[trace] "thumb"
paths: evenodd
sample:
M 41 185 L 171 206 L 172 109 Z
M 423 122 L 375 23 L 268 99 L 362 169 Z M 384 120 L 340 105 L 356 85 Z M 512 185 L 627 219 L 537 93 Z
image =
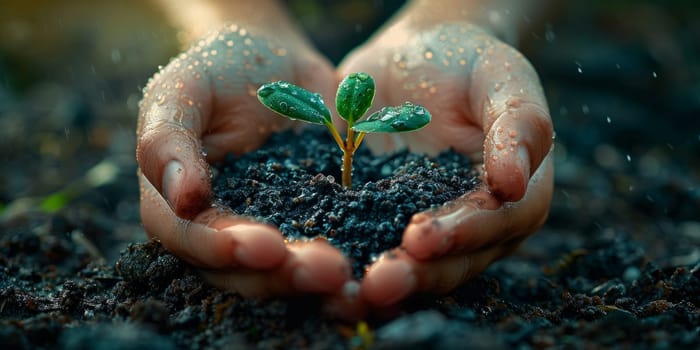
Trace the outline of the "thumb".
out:
M 208 75 L 195 75 L 185 72 L 186 60 L 186 56 L 174 60 L 161 72 L 154 76 L 144 93 L 144 97 L 140 107 L 136 157 L 142 173 L 166 200 L 178 217 L 190 219 L 210 205 L 210 189 L 208 165 L 201 151 L 201 136 L 203 125 L 207 125 L 204 117 L 209 115 L 211 96 L 209 89 Z

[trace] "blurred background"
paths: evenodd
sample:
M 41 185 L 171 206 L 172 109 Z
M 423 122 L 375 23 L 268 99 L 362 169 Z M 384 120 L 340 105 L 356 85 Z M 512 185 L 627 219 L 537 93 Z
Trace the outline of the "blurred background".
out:
M 557 189 L 549 223 L 525 250 L 534 257 L 546 254 L 537 239 L 575 247 L 589 233 L 620 229 L 648 243 L 650 253 L 671 250 L 678 253 L 665 257 L 667 265 L 700 259 L 700 19 L 698 1 L 572 1 L 562 2 L 562 11 L 522 37 L 522 50 L 540 72 L 555 123 L 557 160 Z M 87 1 L 9 1 L 0 2 L 0 220 L 5 234 L 15 229 L 46 225 L 68 232 L 80 230 L 111 260 L 126 242 L 144 239 L 138 216 L 138 193 L 134 155 L 136 117 L 142 88 L 153 73 L 183 48 L 176 29 L 166 22 L 163 14 L 148 1 L 99 2 Z M 288 5 L 321 50 L 335 62 L 364 40 L 404 2 L 400 1 L 358 0 L 348 1 L 288 0 Z

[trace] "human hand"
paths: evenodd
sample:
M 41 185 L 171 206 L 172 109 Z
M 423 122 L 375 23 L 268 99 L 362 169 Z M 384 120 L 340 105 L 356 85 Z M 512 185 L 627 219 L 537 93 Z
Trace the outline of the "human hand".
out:
M 483 185 L 440 209 L 416 214 L 404 232 L 401 248 L 386 253 L 370 267 L 361 284 L 361 296 L 371 306 L 377 308 L 390 306 L 417 292 L 447 292 L 486 268 L 489 264 L 512 251 L 544 222 L 550 205 L 553 187 L 551 152 L 553 130 L 545 98 L 536 73 L 524 56 L 483 29 L 463 21 L 429 24 L 405 16 L 347 57 L 339 68 L 341 74 L 363 71 L 373 75 L 379 94 L 375 98 L 375 106 L 396 105 L 408 100 L 425 106 L 433 116 L 433 120 L 425 129 L 396 136 L 368 135 L 366 141 L 374 151 L 389 151 L 405 146 L 414 151 L 433 154 L 451 148 L 470 157 L 482 172 Z
M 285 295 L 299 293 L 337 294 L 351 277 L 349 264 L 340 252 L 323 241 L 287 244 L 277 229 L 236 216 L 226 210 L 212 206 L 209 163 L 219 161 L 228 153 L 240 154 L 257 149 L 271 133 L 293 126 L 260 105 L 255 95 L 259 85 L 273 80 L 284 79 L 321 93 L 330 101 L 335 87 L 335 74 L 329 63 L 314 51 L 310 45 L 289 29 L 280 32 L 261 27 L 230 25 L 210 35 L 173 60 L 151 79 L 145 91 L 139 115 L 137 156 L 140 172 L 142 222 L 149 237 L 160 241 L 166 249 L 202 269 L 204 276 L 215 286 L 235 290 L 247 296 Z

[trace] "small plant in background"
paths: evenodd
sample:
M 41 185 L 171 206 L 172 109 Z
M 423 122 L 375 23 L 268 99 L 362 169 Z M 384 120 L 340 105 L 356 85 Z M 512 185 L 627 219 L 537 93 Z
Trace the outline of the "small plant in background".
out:
M 275 112 L 290 119 L 304 121 L 310 123 L 324 125 L 329 129 L 333 137 L 343 153 L 342 178 L 342 185 L 346 188 L 352 188 L 352 161 L 354 153 L 359 146 L 367 133 L 376 133 L 385 132 L 389 133 L 415 131 L 430 123 L 431 115 L 423 106 L 407 102 L 399 106 L 382 108 L 365 119 L 360 121 L 372 104 L 375 93 L 375 86 L 373 78 L 367 73 L 352 73 L 344 78 L 340 84 L 336 94 L 336 108 L 339 116 L 347 122 L 347 128 L 346 137 L 344 141 L 333 124 L 330 111 L 324 103 L 320 94 L 311 92 L 300 87 L 284 81 L 274 82 L 262 85 L 257 92 L 258 98 L 263 105 Z

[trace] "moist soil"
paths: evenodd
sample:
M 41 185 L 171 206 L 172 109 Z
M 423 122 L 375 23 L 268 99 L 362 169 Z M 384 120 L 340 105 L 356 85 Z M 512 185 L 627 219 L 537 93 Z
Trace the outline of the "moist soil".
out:
M 132 3 L 130 11 L 107 4 L 89 11 L 72 3 L 46 12 L 73 16 L 32 22 L 34 7 L 11 6 L 0 13 L 7 40 L 0 40 L 0 231 L 0 345 L 3 349 L 248 348 L 271 349 L 347 349 L 367 347 L 371 335 L 375 349 L 534 348 L 680 349 L 700 347 L 700 134 L 700 85 L 698 9 L 689 5 L 662 5 L 652 1 L 602 3 L 572 0 L 553 21 L 523 38 L 524 52 L 540 74 L 555 125 L 555 191 L 548 221 L 514 253 L 447 295 L 416 295 L 393 314 L 367 317 L 367 329 L 324 317 L 317 297 L 254 300 L 207 286 L 192 267 L 165 251 L 157 242 L 147 242 L 140 224 L 134 146 L 135 118 L 140 87 L 156 68 L 177 52 L 173 32 L 165 32 L 157 14 Z M 355 190 L 337 190 L 336 151 L 311 156 L 306 181 L 331 192 L 346 193 L 348 203 L 361 203 L 363 183 L 378 185 L 386 177 L 372 175 L 362 182 L 363 171 L 381 172 L 380 168 L 356 165 Z M 342 225 L 321 215 L 307 226 L 302 213 L 296 223 L 278 224 L 291 235 L 317 234 L 325 226 Z M 262 163 L 269 176 L 292 164 L 284 156 L 273 162 L 237 159 L 235 165 Z M 451 167 L 450 162 L 404 155 L 428 171 Z M 333 168 L 321 170 L 319 160 L 328 158 Z M 303 196 L 299 206 L 321 205 Z M 347 32 L 370 29 L 351 23 Z M 239 204 L 252 194 L 228 199 Z M 218 178 L 225 179 L 227 168 L 222 165 Z M 314 35 L 323 37 L 327 31 L 316 30 Z
M 345 189 L 339 184 L 342 153 L 324 128 L 310 128 L 301 133 L 290 131 L 273 135 L 267 144 L 258 150 L 239 157 L 230 156 L 224 163 L 217 166 L 212 188 L 217 202 L 230 208 L 237 214 L 246 216 L 277 226 L 288 240 L 322 237 L 341 250 L 351 261 L 355 277 L 361 279 L 366 266 L 383 252 L 399 246 L 401 242 L 401 235 L 413 214 L 439 206 L 466 193 L 478 183 L 476 173 L 472 171 L 468 158 L 454 152 L 446 152 L 432 158 L 405 151 L 389 154 L 374 156 L 365 148 L 358 149 L 354 156 L 353 188 Z

